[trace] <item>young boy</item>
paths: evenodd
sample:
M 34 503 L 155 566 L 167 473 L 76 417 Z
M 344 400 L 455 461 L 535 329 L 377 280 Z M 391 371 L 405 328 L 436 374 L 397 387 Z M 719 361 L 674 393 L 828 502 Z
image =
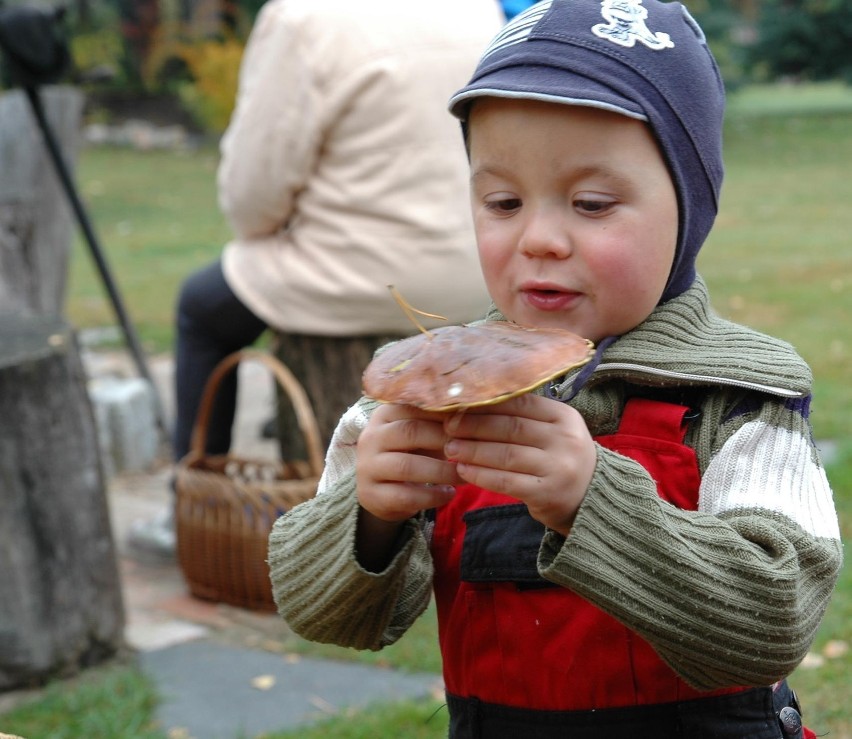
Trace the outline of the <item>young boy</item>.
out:
M 460 414 L 432 413 L 363 398 L 343 417 L 333 440 L 318 496 L 278 519 L 270 539 L 270 569 L 280 613 L 298 633 L 314 640 L 376 650 L 399 639 L 435 593 L 452 737 L 803 737 L 795 696 L 784 680 L 806 654 L 830 597 L 842 559 L 838 520 L 808 424 L 811 372 L 789 345 L 715 316 L 694 263 L 714 220 L 721 181 L 722 82 L 701 31 L 680 4 L 643 0 L 542 0 L 508 24 L 486 51 L 470 83 L 451 99 L 451 111 L 462 120 L 470 155 L 472 204 L 481 264 L 494 304 L 486 319 L 568 329 L 597 343 L 594 362 L 542 390 Z

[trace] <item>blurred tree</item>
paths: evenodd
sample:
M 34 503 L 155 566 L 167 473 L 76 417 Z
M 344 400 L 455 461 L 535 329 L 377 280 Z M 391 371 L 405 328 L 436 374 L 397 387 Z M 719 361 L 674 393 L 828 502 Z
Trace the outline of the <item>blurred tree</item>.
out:
M 847 0 L 764 0 L 760 3 L 757 24 L 757 40 L 749 49 L 747 58 L 750 69 L 769 80 L 785 77 L 807 80 L 843 79 L 852 84 L 852 4 Z
M 239 5 L 249 18 L 253 21 L 262 6 L 267 0 L 240 0 Z
M 142 87 L 147 60 L 154 47 L 157 33 L 161 20 L 159 0 L 118 0 L 121 35 L 125 48 L 125 52 L 121 61 L 126 81 L 133 86 Z
M 205 43 L 212 39 L 222 41 L 245 38 L 256 14 L 264 0 L 74 0 L 77 17 L 77 28 L 83 29 L 81 12 L 89 12 L 92 5 L 112 5 L 117 7 L 121 42 L 123 46 L 121 58 L 116 60 L 122 72 L 120 84 L 131 89 L 158 92 L 182 83 L 186 76 L 186 63 L 175 50 L 192 43 Z M 88 5 L 85 11 L 80 6 L 80 2 Z
M 90 27 L 92 22 L 92 13 L 91 0 L 75 0 L 74 5 L 73 6 L 76 12 L 78 21 L 81 27 L 86 28 Z
M 193 0 L 178 0 L 177 5 L 179 21 L 183 24 L 188 23 L 192 14 Z

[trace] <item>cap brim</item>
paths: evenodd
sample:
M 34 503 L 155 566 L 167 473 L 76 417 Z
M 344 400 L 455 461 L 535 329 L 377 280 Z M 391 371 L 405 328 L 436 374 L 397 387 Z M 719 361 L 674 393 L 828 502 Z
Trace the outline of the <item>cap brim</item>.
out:
M 562 68 L 534 65 L 513 65 L 495 69 L 480 76 L 452 96 L 449 102 L 449 110 L 457 119 L 466 120 L 471 102 L 480 97 L 493 97 L 507 99 L 534 100 L 562 104 L 598 108 L 643 121 L 649 120 L 641 107 L 635 102 L 597 81 Z

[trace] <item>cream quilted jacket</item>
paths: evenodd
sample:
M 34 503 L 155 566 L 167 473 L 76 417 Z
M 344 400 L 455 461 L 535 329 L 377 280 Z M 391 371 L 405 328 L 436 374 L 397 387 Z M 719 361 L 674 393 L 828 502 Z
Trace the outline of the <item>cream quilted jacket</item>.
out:
M 445 109 L 450 95 L 466 83 L 482 51 L 504 22 L 496 0 L 432 0 L 428 3 L 392 0 L 271 0 L 261 10 L 244 55 L 236 108 L 222 143 L 218 180 L 220 204 L 236 234 L 222 256 L 226 279 L 241 300 L 273 327 L 283 331 L 330 335 L 411 331 L 411 324 L 391 298 L 387 286 L 393 283 L 412 304 L 460 323 L 483 316 L 489 304 L 478 263 L 469 209 L 467 164 L 459 124 Z

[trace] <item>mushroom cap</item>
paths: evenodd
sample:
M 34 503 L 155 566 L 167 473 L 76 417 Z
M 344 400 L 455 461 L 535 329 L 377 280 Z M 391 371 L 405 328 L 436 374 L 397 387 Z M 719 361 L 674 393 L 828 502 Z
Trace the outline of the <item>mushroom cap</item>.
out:
M 566 330 L 553 328 L 526 328 L 509 322 L 493 321 L 474 325 L 445 326 L 390 344 L 376 355 L 363 373 L 362 386 L 366 395 L 382 402 L 405 404 L 432 411 L 448 411 L 498 403 L 533 390 L 546 382 L 588 362 L 595 351 L 592 342 Z

